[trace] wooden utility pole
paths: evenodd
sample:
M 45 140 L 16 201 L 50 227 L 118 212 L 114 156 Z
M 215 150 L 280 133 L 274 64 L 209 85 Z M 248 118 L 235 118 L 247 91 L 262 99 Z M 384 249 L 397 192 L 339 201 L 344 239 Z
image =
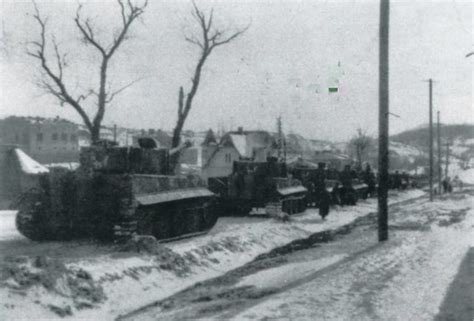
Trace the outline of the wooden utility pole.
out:
M 378 198 L 378 238 L 379 242 L 388 240 L 388 206 L 387 202 L 388 190 L 388 180 L 389 152 L 388 146 L 389 120 L 389 30 L 389 0 L 380 0 L 380 16 L 379 39 L 379 152 L 378 159 L 379 175 Z
M 282 124 L 281 116 L 280 115 L 277 119 L 277 124 L 278 142 L 278 157 L 280 160 L 284 159 L 285 156 L 284 147 L 283 137 Z
M 437 111 L 437 143 L 438 159 L 437 166 L 438 186 L 438 194 L 441 194 L 441 184 L 442 168 L 442 164 L 441 151 L 442 147 L 441 145 L 440 126 L 440 111 Z
M 446 143 L 445 146 L 446 144 L 446 155 L 445 172 L 445 176 L 447 179 L 448 175 L 449 159 L 450 155 L 450 143 Z
M 433 125 L 432 104 L 432 79 L 429 79 L 429 185 L 430 197 L 430 201 L 433 201 Z

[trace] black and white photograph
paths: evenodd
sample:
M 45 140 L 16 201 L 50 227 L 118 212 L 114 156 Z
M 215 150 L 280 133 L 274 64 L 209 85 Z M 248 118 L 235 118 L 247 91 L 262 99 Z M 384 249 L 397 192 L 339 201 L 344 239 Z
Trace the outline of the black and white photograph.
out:
M 0 320 L 175 321 L 187 320 L 234 321 L 474 321 L 474 0 L 0 0 Z

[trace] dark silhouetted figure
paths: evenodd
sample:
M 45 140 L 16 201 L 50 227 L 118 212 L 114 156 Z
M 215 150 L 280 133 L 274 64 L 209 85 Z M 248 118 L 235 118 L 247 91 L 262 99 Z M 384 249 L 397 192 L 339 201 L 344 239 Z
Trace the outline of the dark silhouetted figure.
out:
M 327 192 L 325 183 L 326 177 L 325 163 L 318 163 L 318 168 L 315 172 L 313 183 L 314 184 L 315 194 L 318 201 L 319 213 L 323 220 L 329 214 L 331 195 Z
M 402 185 L 401 177 L 399 171 L 395 171 L 395 173 L 393 177 L 393 188 L 396 189 L 400 190 Z
M 342 185 L 341 189 L 341 199 L 342 205 L 355 205 L 356 203 L 356 196 L 355 191 L 352 185 L 352 179 L 353 175 L 351 171 L 350 165 L 345 165 L 344 170 L 340 173 L 340 177 L 339 179 Z
M 365 184 L 367 184 L 368 188 L 367 192 L 369 196 L 370 197 L 374 196 L 375 192 L 375 188 L 376 184 L 375 181 L 375 176 L 371 169 L 370 165 L 368 164 L 367 164 L 362 176 L 362 178 Z

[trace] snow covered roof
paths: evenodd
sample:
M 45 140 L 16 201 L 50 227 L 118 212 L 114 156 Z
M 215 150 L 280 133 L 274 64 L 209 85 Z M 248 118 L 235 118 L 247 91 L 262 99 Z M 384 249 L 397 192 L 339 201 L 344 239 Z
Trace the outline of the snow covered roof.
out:
M 50 168 L 55 168 L 59 167 L 68 169 L 73 170 L 77 169 L 78 168 L 80 164 L 77 162 L 65 162 L 61 163 L 55 163 L 45 164 L 44 166 L 49 169 Z
M 240 155 L 245 157 L 248 156 L 246 150 L 247 152 L 247 144 L 246 137 L 245 135 L 231 134 L 230 135 L 230 136 L 235 148 L 236 148 Z
M 33 159 L 20 149 L 15 147 L 14 152 L 16 157 L 20 165 L 22 171 L 27 174 L 36 174 L 45 173 L 49 172 L 48 168 L 47 168 L 39 163 Z
M 296 157 L 298 158 L 293 158 L 286 161 L 288 162 L 286 162 L 289 167 L 293 167 L 310 168 L 318 168 L 318 165 L 310 161 L 304 159 L 300 157 Z

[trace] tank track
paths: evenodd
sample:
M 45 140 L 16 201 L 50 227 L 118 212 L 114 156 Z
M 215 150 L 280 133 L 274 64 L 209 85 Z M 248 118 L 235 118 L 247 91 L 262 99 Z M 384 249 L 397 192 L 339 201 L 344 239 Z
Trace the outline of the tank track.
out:
M 306 196 L 304 195 L 296 195 L 288 197 L 287 197 L 281 200 L 282 207 L 282 211 L 290 215 L 301 213 L 305 211 L 307 206 L 306 201 Z
M 38 189 L 33 189 L 21 194 L 15 203 L 18 207 L 18 212 L 15 219 L 16 228 L 21 234 L 29 239 L 36 241 L 39 241 L 48 239 L 48 233 L 38 222 L 37 218 L 44 209 L 43 199 L 43 195 Z
M 212 206 L 212 200 L 208 198 L 200 198 L 198 199 L 184 200 L 173 202 L 156 204 L 147 206 L 130 206 L 124 216 L 122 221 L 114 227 L 114 237 L 117 242 L 123 242 L 129 239 L 134 235 L 152 235 L 158 240 L 165 242 L 194 236 L 206 233 L 214 226 L 217 221 L 218 217 Z

